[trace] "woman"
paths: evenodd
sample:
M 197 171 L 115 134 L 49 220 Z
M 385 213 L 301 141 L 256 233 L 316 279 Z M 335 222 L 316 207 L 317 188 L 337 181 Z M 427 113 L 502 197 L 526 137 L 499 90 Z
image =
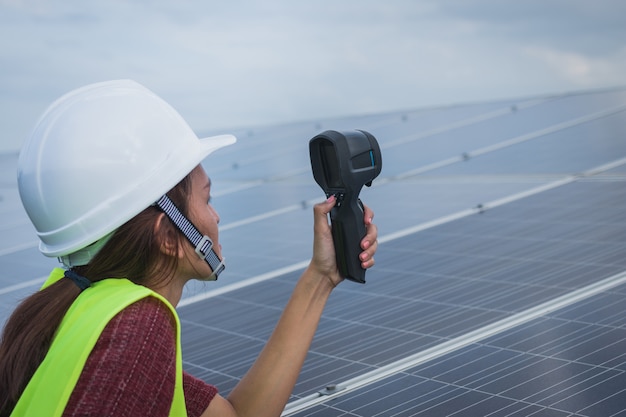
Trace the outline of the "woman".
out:
M 208 154 L 235 141 L 235 137 L 224 135 L 199 140 L 179 114 L 156 95 L 135 82 L 122 80 L 93 84 L 74 91 L 60 98 L 45 112 L 21 152 L 18 165 L 18 185 L 23 204 L 40 237 L 40 250 L 47 256 L 58 257 L 65 267 L 55 269 L 42 289 L 21 303 L 5 325 L 0 347 L 0 415 L 72 416 L 76 415 L 121 416 L 278 416 L 289 399 L 327 300 L 333 288 L 343 280 L 338 274 L 327 215 L 335 203 L 334 197 L 314 206 L 314 240 L 312 260 L 299 280 L 274 331 L 255 363 L 226 399 L 217 393 L 216 388 L 182 371 L 178 317 L 174 308 L 180 299 L 184 285 L 191 279 L 215 280 L 224 268 L 218 233 L 219 216 L 210 204 L 211 182 L 200 163 Z M 366 232 L 360 257 L 364 269 L 373 266 L 378 234 L 369 208 L 365 209 Z

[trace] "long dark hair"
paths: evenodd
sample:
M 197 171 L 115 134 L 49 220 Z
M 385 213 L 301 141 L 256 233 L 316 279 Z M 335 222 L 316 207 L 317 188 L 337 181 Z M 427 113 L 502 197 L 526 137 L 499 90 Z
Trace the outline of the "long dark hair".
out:
M 6 323 L 0 341 L 0 417 L 10 415 L 28 383 L 48 352 L 54 336 L 66 312 L 80 293 L 79 287 L 67 278 L 63 278 L 45 289 L 37 292 L 25 299 L 14 311 Z M 110 239 L 87 265 L 73 268 L 74 271 L 93 282 L 112 277 L 125 277 L 136 283 L 154 288 L 163 285 L 163 282 L 151 282 L 151 277 L 158 271 L 167 271 L 160 276 L 170 276 L 177 266 L 177 258 L 173 256 L 164 256 L 160 248 L 163 240 L 173 238 L 177 248 L 183 243 L 183 237 L 166 217 L 160 228 L 155 228 L 156 221 L 161 212 L 158 208 L 150 206 L 117 229 Z M 167 193 L 183 214 L 188 215 L 188 198 L 191 188 L 190 174 Z

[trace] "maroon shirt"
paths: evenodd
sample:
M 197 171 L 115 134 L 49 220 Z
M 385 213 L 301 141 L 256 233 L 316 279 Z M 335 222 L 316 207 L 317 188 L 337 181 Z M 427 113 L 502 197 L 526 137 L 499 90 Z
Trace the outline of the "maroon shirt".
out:
M 174 393 L 176 364 L 175 322 L 168 307 L 155 297 L 147 297 L 132 304 L 123 310 L 108 323 L 89 356 L 62 416 L 168 416 Z M 193 417 L 200 416 L 217 393 L 217 388 L 184 372 L 183 377 L 183 387 L 188 416 Z

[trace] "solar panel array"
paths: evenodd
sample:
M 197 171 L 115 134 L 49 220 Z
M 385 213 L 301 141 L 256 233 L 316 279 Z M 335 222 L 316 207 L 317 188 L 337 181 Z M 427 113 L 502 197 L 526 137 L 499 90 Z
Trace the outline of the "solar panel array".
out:
M 383 171 L 372 187 L 362 191 L 361 198 L 375 210 L 380 244 L 375 267 L 367 272 L 365 285 L 343 282 L 332 295 L 284 416 L 410 416 L 414 415 L 503 416 L 626 416 L 626 314 L 623 301 L 626 289 L 626 89 L 610 90 L 413 110 L 234 130 L 238 143 L 211 156 L 204 164 L 213 182 L 213 202 L 221 217 L 220 236 L 228 267 L 217 283 L 190 283 L 178 308 L 183 328 L 183 357 L 185 369 L 217 386 L 225 396 L 249 368 L 266 341 L 312 251 L 312 205 L 324 197 L 309 171 L 308 140 L 322 130 L 365 129 L 376 136 L 383 152 Z M 14 181 L 16 155 L 0 155 L 0 265 L 0 321 L 5 319 L 20 298 L 36 289 L 54 263 L 38 254 L 34 232 L 21 208 Z

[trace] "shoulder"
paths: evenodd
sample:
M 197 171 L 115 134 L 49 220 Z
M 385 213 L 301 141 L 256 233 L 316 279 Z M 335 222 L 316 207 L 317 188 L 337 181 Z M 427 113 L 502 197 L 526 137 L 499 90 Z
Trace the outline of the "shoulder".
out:
M 176 337 L 175 320 L 168 306 L 157 298 L 149 296 L 136 301 L 119 312 L 105 327 L 89 356 L 69 401 L 66 415 L 78 414 L 94 406 L 106 408 L 101 415 L 117 415 L 122 409 L 133 411 L 128 415 L 160 415 L 160 410 L 168 410 L 173 397 L 176 367 Z
M 160 300 L 154 297 L 148 296 L 129 305 L 111 319 L 102 332 L 88 360 L 93 360 L 95 356 L 101 356 L 115 363 L 135 361 L 142 366 L 148 366 L 149 362 L 143 363 L 149 357 L 162 360 L 168 359 L 165 363 L 174 362 L 176 353 L 176 327 L 175 320 L 169 308 Z
M 151 296 L 147 296 L 131 304 L 119 312 L 109 323 L 106 328 L 113 327 L 117 325 L 124 326 L 136 327 L 148 325 L 146 332 L 152 331 L 155 327 L 168 328 L 175 330 L 176 322 L 172 312 L 166 304 L 158 298 Z
M 137 301 L 131 304 L 122 310 L 109 321 L 99 338 L 98 344 L 105 342 L 127 344 L 144 343 L 148 340 L 153 340 L 159 342 L 159 345 L 165 342 L 170 342 L 172 348 L 175 348 L 176 326 L 176 322 L 169 308 L 160 300 L 154 297 L 148 296 Z

